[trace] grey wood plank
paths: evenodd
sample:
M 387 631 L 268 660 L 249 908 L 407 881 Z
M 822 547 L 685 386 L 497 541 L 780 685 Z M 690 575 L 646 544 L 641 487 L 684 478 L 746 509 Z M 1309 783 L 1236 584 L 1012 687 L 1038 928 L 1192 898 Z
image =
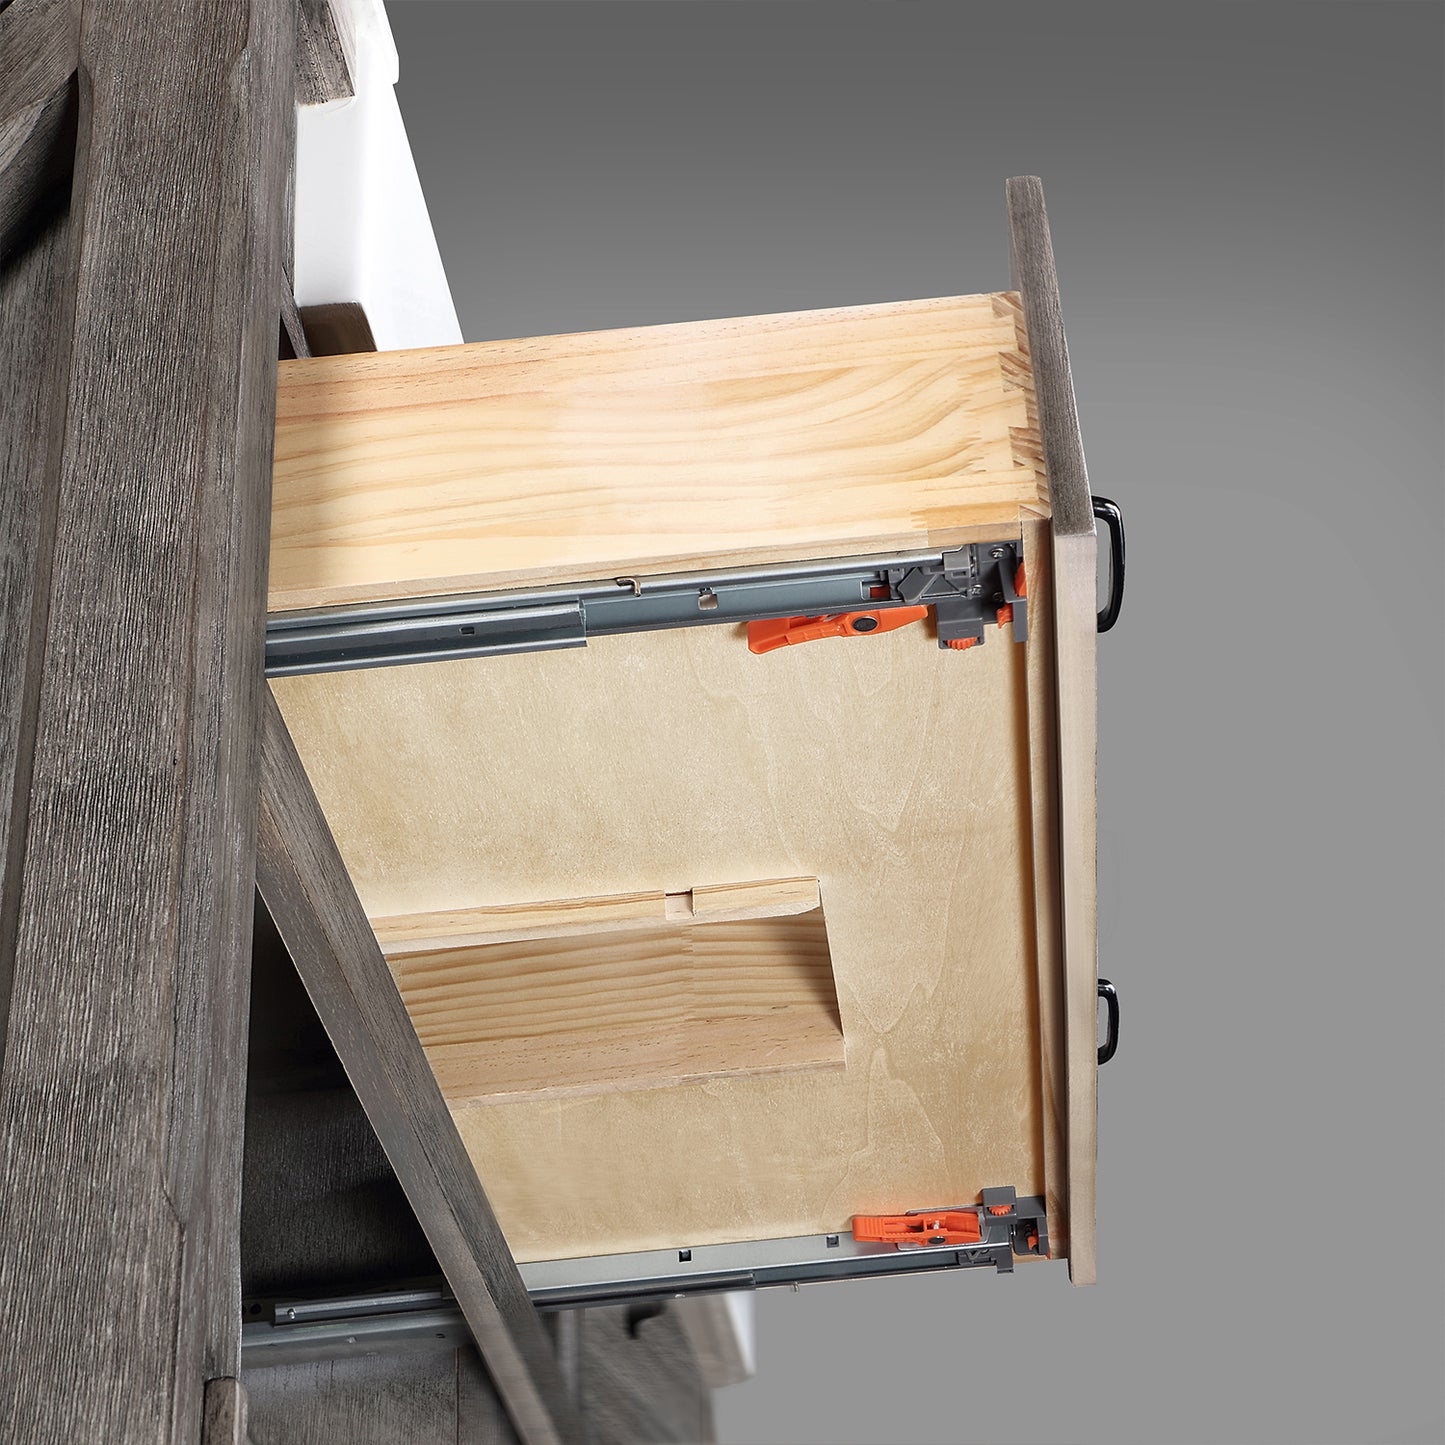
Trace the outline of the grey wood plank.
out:
M 440 1263 L 521 1437 L 529 1442 L 577 1438 L 576 1421 L 568 1407 L 552 1351 L 400 999 L 279 710 L 268 695 L 262 739 L 261 796 L 257 862 L 257 884 L 318 1013 Z
M 194 882 L 210 902 L 182 913 L 178 956 L 214 960 L 214 966 L 182 970 L 176 1003 L 178 1015 L 208 1019 L 203 1035 L 180 1034 L 175 1054 L 172 1115 L 186 1124 L 168 1129 L 168 1170 L 172 1198 L 192 1199 L 204 1215 L 199 1249 L 186 1251 L 181 1298 L 205 1309 L 203 1375 L 240 1375 L 240 1225 L 247 1037 L 263 672 L 265 604 L 277 366 L 276 345 L 284 250 L 282 203 L 294 156 L 294 0 L 250 0 L 233 18 L 236 61 L 224 91 L 225 162 L 219 177 L 217 275 L 233 281 L 213 294 L 211 332 L 220 338 L 240 320 L 248 344 L 212 351 L 211 393 L 229 422 L 206 435 L 203 529 L 224 540 L 224 565 L 202 570 L 193 593 L 197 658 L 207 666 L 191 669 L 201 706 L 192 713 L 193 777 L 186 791 L 187 831 L 218 844 L 212 851 L 193 850 Z
M 72 78 L 76 70 L 79 36 L 79 0 L 16 0 L 0 9 L 0 265 L 42 230 L 56 209 L 59 192 L 67 191 L 75 142 L 76 93 Z
M 73 76 L 47 99 L 15 114 L 8 123 L 0 124 L 0 268 L 28 248 L 68 204 L 75 150 L 79 89 Z
M 72 303 L 72 252 L 75 235 L 65 208 L 0 273 L 0 428 L 0 1056 L 3 1060 L 10 1007 L 15 935 L 20 903 L 21 864 L 30 802 L 29 788 L 49 592 L 50 558 L 54 542 L 61 407 L 69 358 L 70 329 L 60 323 Z
M 518 1440 L 480 1356 L 475 1349 L 468 1348 L 456 1351 L 457 1406 L 456 1445 L 518 1445 Z
M 0 67 L 0 132 L 11 118 L 49 100 L 76 69 L 79 50 L 80 6 L 77 0 L 16 0 L 0 9 L 0 54 L 5 62 Z
M 459 1445 L 457 1402 L 457 1350 L 447 1349 L 266 1367 L 246 1373 L 250 1436 L 255 1445 Z
M 296 58 L 297 104 L 309 106 L 354 96 L 354 71 L 356 59 L 355 21 L 349 0 L 299 0 Z
M 516 1445 L 519 1440 L 482 1358 L 470 1347 L 461 1350 L 405 1351 L 336 1361 L 265 1367 L 246 1372 L 251 1436 L 256 1445 L 454 1445 Z M 641 1319 L 625 1306 L 588 1310 L 582 1333 L 583 1436 L 588 1445 L 666 1445 L 715 1440 L 711 1399 L 682 1326 L 671 1309 Z
M 232 1376 L 208 1380 L 205 1390 L 201 1445 L 248 1445 L 247 1421 L 248 1407 L 246 1391 L 240 1380 Z
M 1092 506 L 1062 316 L 1055 263 L 1041 181 L 1036 177 L 1014 177 L 1006 183 L 1014 287 L 1021 293 L 1036 388 L 1041 436 L 1050 486 L 1052 519 L 1055 535 L 1064 536 L 1095 532 Z
M 282 290 L 282 332 L 283 350 L 282 359 L 290 359 L 312 355 L 307 339 L 301 316 L 296 304 L 288 270 L 283 277 Z
M 239 1373 L 237 1229 L 244 1032 L 262 664 L 261 643 L 280 264 L 279 230 L 293 90 L 294 17 L 288 0 L 226 0 L 154 10 L 142 31 L 122 0 L 88 0 L 80 42 L 81 92 L 66 299 L 54 319 L 70 354 L 51 399 L 47 461 L 56 514 L 14 932 L 10 1018 L 0 1075 L 0 1283 L 7 1324 L 0 1336 L 0 1439 L 197 1440 L 204 1378 Z

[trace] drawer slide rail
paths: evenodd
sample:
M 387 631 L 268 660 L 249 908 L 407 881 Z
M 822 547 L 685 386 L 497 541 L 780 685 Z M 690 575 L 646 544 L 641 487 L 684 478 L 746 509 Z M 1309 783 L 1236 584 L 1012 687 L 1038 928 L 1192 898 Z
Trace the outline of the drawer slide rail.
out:
M 797 615 L 815 616 L 923 605 L 934 608 L 940 647 L 983 641 L 986 627 L 1008 607 L 1015 641 L 1026 640 L 1026 604 L 1020 594 L 1022 543 L 974 543 L 950 550 L 643 577 L 628 576 L 577 586 L 481 593 L 272 615 L 266 627 L 266 675 L 276 677 L 585 646 L 589 637 L 713 624 L 736 624 Z

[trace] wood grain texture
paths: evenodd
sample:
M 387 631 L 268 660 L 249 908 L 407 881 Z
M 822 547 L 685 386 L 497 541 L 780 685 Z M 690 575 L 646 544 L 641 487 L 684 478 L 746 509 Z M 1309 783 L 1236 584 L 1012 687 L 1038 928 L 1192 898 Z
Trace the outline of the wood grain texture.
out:
M 1025 524 L 1024 541 L 1029 604 L 1030 649 L 1027 664 L 1027 701 L 1030 761 L 1028 787 L 1033 843 L 1032 851 L 1040 1076 L 1045 1190 L 1051 1258 L 1068 1258 L 1070 1250 L 1066 1139 L 1067 1099 L 1063 1013 L 1065 998 L 1059 867 L 1058 711 L 1054 645 L 1053 588 L 1050 523 L 1035 519 Z
M 372 919 L 374 934 L 390 962 L 413 952 L 634 928 L 655 928 L 669 921 L 705 920 L 712 923 L 787 916 L 820 908 L 820 897 L 817 879 L 799 878 L 698 886 L 675 894 L 657 890 L 592 898 L 567 899 L 456 910 L 442 910 Z
M 581 1379 L 589 1445 L 674 1445 L 678 1442 L 710 1442 L 715 1440 L 711 1396 L 686 1333 L 672 1309 L 639 1320 L 625 1306 L 587 1310 L 582 1342 Z
M 475 1350 L 436 1349 L 347 1360 L 265 1367 L 246 1373 L 253 1445 L 516 1445 L 518 1438 L 502 1407 L 493 1381 Z M 671 1310 L 644 1320 L 633 1320 L 626 1306 L 587 1310 L 582 1363 L 586 1433 L 587 1445 L 673 1445 L 714 1440 L 711 1398 L 686 1335 Z
M 296 60 L 296 101 L 298 105 L 309 106 L 352 97 L 355 92 L 353 75 L 356 61 L 355 19 L 350 0 L 297 0 Z
M 219 1377 L 208 1380 L 205 1386 L 201 1445 L 249 1445 L 247 1430 L 247 1396 L 241 1381 L 233 1377 Z
M 460 1445 L 518 1438 L 504 1433 L 461 1435 L 458 1426 L 458 1368 L 455 1349 L 292 1364 L 249 1370 L 245 1378 L 250 1404 L 250 1430 L 254 1445 Z
M 1094 532 L 1092 507 L 1059 297 L 1057 274 L 1042 185 L 1038 177 L 1015 177 L 1006 183 L 1014 286 L 1021 303 L 1030 356 L 1039 435 L 1054 533 L 1062 537 Z
M 263 733 L 257 884 L 315 1007 L 439 1261 L 523 1440 L 560 1441 L 576 1434 L 549 1344 L 450 1117 L 277 708 L 268 702 Z
M 517 1257 L 529 1259 L 839 1230 L 852 1215 L 970 1199 L 989 1184 L 1041 1192 L 1043 1167 L 1025 651 L 1001 632 L 965 655 L 942 651 L 920 629 L 787 649 L 761 658 L 748 652 L 741 628 L 719 627 L 597 639 L 583 650 L 281 680 L 274 685 L 364 904 L 377 917 L 610 893 L 682 891 L 697 879 L 819 878 L 846 1045 L 846 1070 L 457 1110 L 457 1122 Z
M 281 287 L 281 359 L 305 358 L 312 354 L 303 326 L 288 273 L 284 275 Z
M 77 0 L 13 0 L 0 11 L 0 118 L 0 135 L 13 118 L 47 102 L 76 70 L 80 36 L 80 6 Z
M 9 121 L 0 125 L 0 267 L 34 243 L 41 233 L 67 208 L 74 162 L 78 108 L 78 88 L 73 76 L 47 98 L 12 116 Z
M 576 1096 L 619 1089 L 659 1087 L 709 1078 L 844 1066 L 844 1046 L 822 908 L 800 914 L 715 921 L 684 916 L 559 936 L 545 932 L 521 939 L 410 952 L 388 960 L 404 1002 L 448 1104 L 513 1102 L 527 1096 Z
M 10 1024 L 0 1078 L 0 1287 L 8 1318 L 0 1349 L 0 1437 L 28 1439 L 197 1439 L 205 1378 L 239 1371 L 239 1284 L 236 1253 L 244 1034 L 268 501 L 274 409 L 280 202 L 288 156 L 292 15 L 280 0 L 172 8 L 152 14 L 142 42 L 128 6 L 95 0 L 86 5 L 79 54 L 80 102 L 66 298 L 52 320 L 69 353 L 46 419 L 56 521 L 15 922 Z
M 1070 1228 L 1070 1277 L 1076 1285 L 1096 1282 L 1095 1215 L 1097 1156 L 1097 807 L 1096 538 L 1091 532 L 1053 539 L 1057 675 L 1059 796 L 1058 834 L 1064 975 L 1065 1065 L 1067 1076 L 1067 1158 Z
M 9 1012 L 15 933 L 19 912 L 24 842 L 30 803 L 30 777 L 45 637 L 63 421 L 56 411 L 63 406 L 71 334 L 63 319 L 74 298 L 71 285 L 74 232 L 62 212 L 26 252 L 0 271 L 0 329 L 7 341 L 0 351 L 0 1058 L 3 1054 Z
M 15 0 L 0 8 L 0 265 L 31 242 L 53 218 L 68 193 L 74 151 L 77 102 L 72 78 L 78 57 L 80 8 L 78 0 Z
M 1097 733 L 1096 530 L 1064 334 L 1053 251 L 1041 183 L 1031 176 L 1008 181 L 1011 248 L 1035 377 L 1039 424 L 1052 503 L 1051 556 L 1055 672 L 1058 842 L 1064 995 L 1062 1007 L 1067 1085 L 1067 1158 L 1070 1270 L 1074 1283 L 1090 1284 L 1096 1279 L 1095 1230 L 1097 1127 L 1097 1014 L 1096 741 Z
M 285 363 L 279 399 L 270 600 L 273 612 L 331 603 L 434 594 L 531 580 L 598 579 L 625 573 L 940 545 L 1015 532 L 1020 512 L 1046 508 L 1037 441 L 1029 426 L 1030 372 L 1018 356 L 1015 297 L 988 295 Z

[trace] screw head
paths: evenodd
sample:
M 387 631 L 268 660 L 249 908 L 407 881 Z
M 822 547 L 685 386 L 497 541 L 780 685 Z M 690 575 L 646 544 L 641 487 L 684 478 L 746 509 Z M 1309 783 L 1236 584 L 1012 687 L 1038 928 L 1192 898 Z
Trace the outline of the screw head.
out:
M 990 557 L 995 560 L 1001 560 L 1007 555 L 1005 547 L 999 546 L 995 546 L 990 551 Z

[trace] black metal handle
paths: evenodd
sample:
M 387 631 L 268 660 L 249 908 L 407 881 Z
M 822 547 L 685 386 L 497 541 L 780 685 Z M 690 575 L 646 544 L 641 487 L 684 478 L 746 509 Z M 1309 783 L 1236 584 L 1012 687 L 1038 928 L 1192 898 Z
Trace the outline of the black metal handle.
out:
M 1107 1006 L 1107 1026 L 1105 1042 L 1098 1048 L 1097 1061 L 1100 1066 L 1111 1060 L 1117 1051 L 1119 1032 L 1119 1004 L 1117 991 L 1111 982 L 1100 977 L 1097 981 L 1097 996 L 1105 1001 Z
M 1108 596 L 1105 607 L 1097 613 L 1097 632 L 1102 633 L 1109 631 L 1118 619 L 1123 598 L 1125 575 L 1125 538 L 1122 514 L 1117 504 L 1108 499 L 1095 496 L 1092 503 L 1093 516 L 1107 527 L 1110 538 L 1110 572 Z

